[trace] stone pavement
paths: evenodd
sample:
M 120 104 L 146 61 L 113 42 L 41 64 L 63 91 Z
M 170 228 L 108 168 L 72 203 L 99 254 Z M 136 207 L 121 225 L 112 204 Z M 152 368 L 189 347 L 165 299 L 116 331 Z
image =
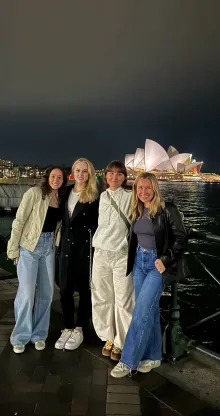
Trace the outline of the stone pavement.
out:
M 110 416 L 114 415 L 153 416 L 209 416 L 220 415 L 218 411 L 210 408 L 203 402 L 188 392 L 182 389 L 161 375 L 154 371 L 146 375 L 138 375 L 132 378 L 114 379 L 109 374 L 113 364 L 101 355 L 101 344 L 91 328 L 86 332 L 84 345 L 75 351 L 58 351 L 54 349 L 54 343 L 60 333 L 62 326 L 62 320 L 57 292 L 56 291 L 52 309 L 50 331 L 47 343 L 47 347 L 43 352 L 36 351 L 32 345 L 27 346 L 24 354 L 18 355 L 14 354 L 9 343 L 9 337 L 14 324 L 13 311 L 13 302 L 17 286 L 17 279 L 0 280 L 0 416 L 14 415 L 19 416 L 65 416 L 69 415 L 82 416 Z

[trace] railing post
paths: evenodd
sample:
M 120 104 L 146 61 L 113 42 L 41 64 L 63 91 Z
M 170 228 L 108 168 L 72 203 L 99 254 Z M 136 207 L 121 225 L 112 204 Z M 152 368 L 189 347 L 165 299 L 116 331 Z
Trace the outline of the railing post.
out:
M 187 353 L 188 349 L 189 340 L 184 334 L 182 328 L 180 324 L 180 307 L 178 303 L 177 288 L 177 283 L 175 282 L 171 284 L 171 301 L 169 315 L 169 322 L 164 332 L 163 339 L 163 351 L 166 358 L 174 362 L 179 358 L 183 357 Z

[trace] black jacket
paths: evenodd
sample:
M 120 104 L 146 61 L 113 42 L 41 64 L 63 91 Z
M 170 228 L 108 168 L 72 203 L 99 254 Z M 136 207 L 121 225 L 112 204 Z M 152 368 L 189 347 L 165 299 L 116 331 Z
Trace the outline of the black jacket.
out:
M 175 205 L 166 201 L 164 209 L 160 208 L 156 215 L 152 220 L 155 235 L 157 254 L 166 268 L 165 272 L 163 273 L 164 283 L 169 284 L 176 280 L 177 281 L 182 279 L 183 277 L 179 271 L 179 267 L 187 242 L 187 234 L 183 224 L 181 214 Z M 138 241 L 137 240 L 137 236 L 133 231 L 135 220 L 131 226 L 128 253 L 127 275 L 132 272 L 135 258 Z
M 56 282 L 61 290 L 65 290 L 68 278 L 74 279 L 75 285 L 75 290 L 83 289 L 85 285 L 88 287 L 91 274 L 92 260 L 92 238 L 98 225 L 98 214 L 99 200 L 92 202 L 83 203 L 77 202 L 71 218 L 69 218 L 68 207 L 68 198 L 73 186 L 68 186 L 62 201 L 62 217 L 61 240 L 58 252 L 56 274 Z

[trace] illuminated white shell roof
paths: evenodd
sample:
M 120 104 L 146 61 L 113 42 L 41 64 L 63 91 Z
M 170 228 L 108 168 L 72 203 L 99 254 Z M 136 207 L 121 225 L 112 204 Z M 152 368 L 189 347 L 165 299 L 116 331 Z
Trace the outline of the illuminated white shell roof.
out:
M 173 167 L 176 172 L 177 170 L 177 165 L 180 164 L 184 164 L 188 158 L 192 159 L 191 158 L 192 155 L 188 153 L 180 153 L 182 154 L 178 154 L 170 158 L 170 162 L 171 162 Z
M 191 161 L 192 155 L 188 153 L 179 153 L 173 146 L 169 146 L 168 152 L 165 151 L 163 147 L 156 142 L 150 139 L 146 139 L 145 145 L 145 149 L 137 148 L 135 154 L 126 154 L 125 159 L 125 167 L 133 170 L 138 169 L 142 169 L 148 172 L 155 170 L 163 171 L 167 171 L 186 172 L 195 167 L 199 165 L 202 166 L 202 162 L 198 162 L 190 163 Z M 171 158 L 168 156 L 172 154 Z
M 161 171 L 174 170 L 172 165 L 170 161 L 171 160 L 166 160 L 168 161 L 165 161 L 161 163 L 153 169 L 155 169 Z
M 179 153 L 176 148 L 170 145 L 168 149 L 167 153 L 169 157 L 170 158 L 178 154 L 179 154 Z
M 125 166 L 126 168 L 130 168 L 133 169 L 134 167 L 134 154 L 126 154 L 125 157 Z
M 185 166 L 185 172 L 189 171 L 190 170 L 195 167 L 199 166 L 199 164 L 201 169 L 201 167 L 203 162 L 195 162 L 193 163 L 192 163 L 188 165 Z
M 185 167 L 187 166 L 181 163 L 178 163 L 177 166 L 177 172 L 181 172 L 181 173 L 185 172 Z
M 152 170 L 157 166 L 163 162 L 164 162 L 170 159 L 169 158 L 166 152 L 161 145 L 160 145 L 154 141 L 149 139 L 146 139 L 145 146 L 145 170 L 148 172 Z
M 134 169 L 138 168 L 139 169 L 145 169 L 145 154 L 144 149 L 140 148 L 137 148 L 136 151 L 134 158 Z

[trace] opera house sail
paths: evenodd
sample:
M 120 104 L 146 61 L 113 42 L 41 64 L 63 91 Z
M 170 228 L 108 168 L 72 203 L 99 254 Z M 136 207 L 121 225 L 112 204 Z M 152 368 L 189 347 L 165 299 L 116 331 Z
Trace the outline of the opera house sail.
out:
M 134 157 L 134 167 L 135 169 L 139 169 L 144 170 L 145 168 L 145 153 L 144 149 L 140 148 L 137 148 Z

